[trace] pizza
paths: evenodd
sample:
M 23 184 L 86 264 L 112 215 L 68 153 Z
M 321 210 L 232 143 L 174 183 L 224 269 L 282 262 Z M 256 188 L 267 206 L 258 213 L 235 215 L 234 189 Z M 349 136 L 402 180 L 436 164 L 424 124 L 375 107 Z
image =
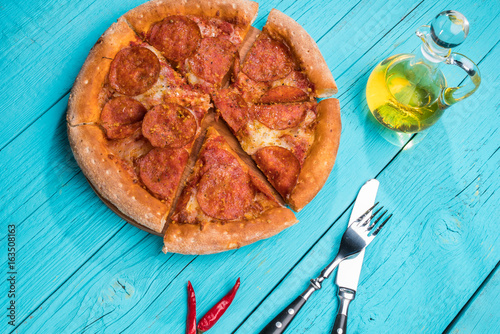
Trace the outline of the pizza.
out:
M 75 158 L 92 187 L 103 201 L 128 222 L 164 238 L 164 251 L 185 254 L 207 254 L 237 248 L 274 235 L 297 222 L 293 210 L 298 212 L 311 201 L 323 186 L 334 164 L 340 137 L 340 110 L 338 100 L 328 97 L 337 92 L 337 86 L 315 42 L 297 22 L 273 8 L 261 33 L 251 26 L 257 14 L 258 4 L 247 0 L 153 0 L 131 10 L 113 23 L 92 48 L 76 80 L 70 95 L 67 114 L 68 136 Z

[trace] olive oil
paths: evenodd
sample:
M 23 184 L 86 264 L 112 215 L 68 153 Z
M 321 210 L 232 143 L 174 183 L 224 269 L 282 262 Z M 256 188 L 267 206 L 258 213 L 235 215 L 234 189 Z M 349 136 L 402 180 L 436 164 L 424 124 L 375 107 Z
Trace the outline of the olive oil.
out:
M 446 107 L 441 101 L 441 93 L 446 86 L 446 81 L 441 71 L 430 65 L 421 58 L 412 54 L 399 54 L 385 60 L 374 69 L 369 78 L 366 89 L 367 102 L 370 110 L 379 123 L 390 129 L 401 132 L 410 133 L 418 132 L 427 128 L 432 125 L 440 118 Z
M 366 97 L 369 109 L 374 117 L 383 127 L 379 127 L 379 133 L 387 133 L 387 129 L 394 131 L 388 131 L 394 135 L 387 138 L 396 137 L 400 139 L 429 128 L 437 121 L 448 107 L 472 95 L 478 88 L 481 82 L 479 70 L 472 60 L 461 54 L 452 52 L 452 48 L 457 47 L 465 40 L 469 32 L 469 23 L 463 14 L 452 10 L 448 10 L 440 13 L 431 21 L 430 25 L 424 25 L 417 29 L 416 34 L 423 43 L 414 54 L 400 54 L 387 58 L 375 67 L 368 80 L 366 90 Z M 446 65 L 453 65 L 457 66 L 466 72 L 469 78 L 460 87 L 447 87 L 446 80 L 440 68 Z

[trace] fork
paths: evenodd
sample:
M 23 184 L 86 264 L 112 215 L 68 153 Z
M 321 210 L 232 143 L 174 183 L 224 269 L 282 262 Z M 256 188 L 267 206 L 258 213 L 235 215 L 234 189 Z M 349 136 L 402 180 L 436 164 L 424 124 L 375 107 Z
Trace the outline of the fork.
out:
M 385 220 L 377 226 L 380 220 L 387 212 L 387 210 L 379 214 L 383 206 L 373 213 L 373 209 L 379 204 L 377 202 L 348 227 L 342 238 L 338 253 L 334 260 L 326 267 L 321 272 L 317 278 L 311 279 L 308 288 L 289 305 L 284 309 L 270 322 L 266 326 L 259 334 L 278 334 L 283 333 L 300 309 L 314 292 L 321 289 L 323 281 L 328 278 L 337 266 L 345 259 L 355 255 L 362 251 L 375 237 L 392 216 L 392 214 L 388 216 Z M 371 220 L 376 217 L 375 222 Z M 377 227 L 374 231 L 375 225 Z

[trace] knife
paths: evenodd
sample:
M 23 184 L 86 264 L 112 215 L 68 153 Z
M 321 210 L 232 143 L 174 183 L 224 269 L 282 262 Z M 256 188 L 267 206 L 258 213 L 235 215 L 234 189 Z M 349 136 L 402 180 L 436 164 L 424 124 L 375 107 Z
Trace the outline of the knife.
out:
M 336 283 L 338 287 L 339 307 L 332 331 L 332 334 L 346 334 L 348 308 L 350 303 L 355 297 L 364 256 L 365 251 L 363 250 L 356 256 L 343 261 L 339 264 L 336 279 Z M 361 215 L 374 204 L 379 185 L 379 181 L 375 179 L 371 179 L 364 184 L 360 190 L 351 213 L 349 224 L 351 224 Z

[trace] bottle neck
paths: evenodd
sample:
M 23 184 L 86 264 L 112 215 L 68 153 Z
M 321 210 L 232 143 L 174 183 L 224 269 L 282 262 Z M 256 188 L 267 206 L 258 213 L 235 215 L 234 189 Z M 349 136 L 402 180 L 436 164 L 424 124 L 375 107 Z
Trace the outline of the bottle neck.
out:
M 439 45 L 432 39 L 430 30 L 430 26 L 423 26 L 418 29 L 416 33 L 418 37 L 422 40 L 422 44 L 419 50 L 419 54 L 426 63 L 431 64 L 438 64 L 444 62 L 450 56 L 451 52 L 451 48 L 445 48 Z
M 417 53 L 420 58 L 429 65 L 438 66 L 438 64 L 442 62 L 442 60 L 436 57 L 435 56 L 433 53 L 429 53 L 426 49 L 424 44 L 422 44 Z
M 433 73 L 439 69 L 442 63 L 442 60 L 435 57 L 425 49 L 424 45 L 423 45 L 415 51 L 415 57 L 412 59 L 411 64 L 412 66 L 416 64 L 425 64 L 429 69 L 431 73 Z

